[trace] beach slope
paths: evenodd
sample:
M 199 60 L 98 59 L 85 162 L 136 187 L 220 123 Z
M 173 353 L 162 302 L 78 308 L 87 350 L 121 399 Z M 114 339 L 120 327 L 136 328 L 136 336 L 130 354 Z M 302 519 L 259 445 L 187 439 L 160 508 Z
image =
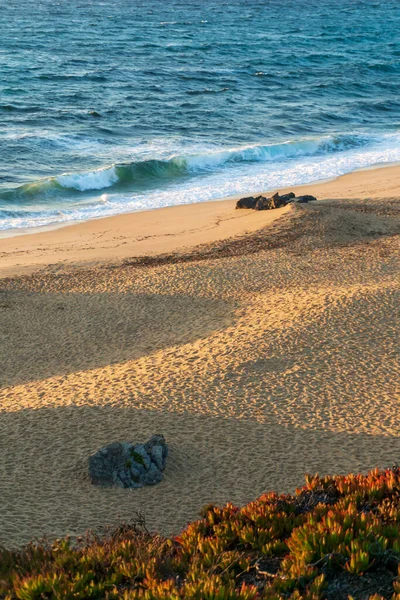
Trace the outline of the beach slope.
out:
M 1 241 L 3 275 L 0 284 L 1 343 L 0 350 L 0 496 L 2 500 L 0 542 L 14 547 L 37 536 L 79 535 L 88 529 L 130 520 L 138 511 L 145 516 L 149 530 L 174 534 L 196 517 L 203 504 L 232 502 L 240 506 L 267 490 L 291 492 L 303 482 L 305 472 L 334 473 L 355 472 L 394 464 L 400 457 L 399 322 L 399 286 L 400 180 L 398 168 L 357 173 L 337 181 L 305 188 L 323 200 L 266 214 L 234 210 L 233 200 L 220 204 L 236 232 L 222 237 L 199 228 L 198 238 L 186 229 L 186 245 L 179 233 L 170 247 L 166 228 L 153 255 L 129 240 L 119 255 L 102 249 L 112 221 L 107 219 L 50 232 Z M 162 484 L 138 490 L 104 489 L 91 486 L 87 473 L 87 457 L 104 444 L 118 440 L 145 441 L 153 433 L 164 433 L 171 450 Z M 93 235 L 93 255 L 78 251 L 83 239 L 68 237 L 85 228 Z M 196 206 L 165 210 L 171 214 L 196 212 Z M 117 217 L 128 224 L 150 216 Z M 92 228 L 104 228 L 104 236 L 95 242 Z M 53 258 L 57 238 L 60 256 Z M 262 221 L 279 215 L 273 223 Z

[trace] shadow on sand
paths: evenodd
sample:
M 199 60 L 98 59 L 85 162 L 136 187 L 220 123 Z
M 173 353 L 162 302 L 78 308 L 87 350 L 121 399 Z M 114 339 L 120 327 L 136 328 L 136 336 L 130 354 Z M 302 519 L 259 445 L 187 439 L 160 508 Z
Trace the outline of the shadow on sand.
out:
M 262 424 L 252 421 L 206 417 L 186 413 L 176 414 L 126 408 L 96 407 L 68 407 L 0 413 L 0 496 L 2 500 L 2 517 L 0 523 L 0 543 L 13 546 L 44 535 L 54 538 L 67 534 L 79 535 L 89 528 L 95 529 L 133 519 L 137 510 L 145 516 L 149 528 L 165 534 L 176 533 L 191 520 L 196 519 L 202 506 L 211 502 L 220 504 L 230 501 L 241 506 L 266 491 L 292 492 L 303 484 L 305 472 L 325 474 L 365 471 L 377 466 L 391 466 L 400 457 L 400 438 L 284 427 L 276 422 Z M 92 486 L 87 477 L 87 457 L 102 445 L 115 440 L 144 441 L 155 432 L 164 433 L 170 448 L 164 481 L 157 486 L 137 490 L 103 489 Z
M 192 296 L 120 293 L 67 293 L 9 291 L 0 295 L 0 386 L 4 387 L 133 360 L 167 347 L 189 343 L 228 326 L 234 322 L 235 307 L 232 302 Z

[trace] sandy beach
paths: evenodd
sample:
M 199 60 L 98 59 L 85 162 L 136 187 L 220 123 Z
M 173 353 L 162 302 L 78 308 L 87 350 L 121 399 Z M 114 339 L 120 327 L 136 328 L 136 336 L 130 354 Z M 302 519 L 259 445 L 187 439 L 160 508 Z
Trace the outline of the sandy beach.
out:
M 59 229 L 0 239 L 0 496 L 2 500 L 0 543 L 15 547 L 35 537 L 72 535 L 133 519 L 138 511 L 145 516 L 149 530 L 173 534 L 197 517 L 201 507 L 210 502 L 244 504 L 265 491 L 291 492 L 303 483 L 305 473 L 342 473 L 392 465 L 400 460 L 399 276 L 400 266 L 400 166 L 355 172 L 332 181 L 292 189 L 316 195 L 321 202 L 262 212 L 235 209 L 235 199 L 156 210 L 91 221 Z M 171 450 L 163 483 L 138 490 L 103 489 L 92 486 L 87 475 L 87 457 L 104 444 L 118 440 L 145 441 L 153 433 L 164 433 Z
M 134 257 L 176 253 L 182 254 L 200 245 L 213 243 L 253 233 L 270 224 L 289 211 L 289 207 L 272 211 L 257 212 L 244 210 L 232 210 L 238 197 L 233 197 L 225 200 L 170 207 L 151 211 L 138 212 L 88 221 L 64 227 L 41 231 L 37 229 L 31 230 L 28 235 L 20 235 L 22 230 L 14 230 L 10 233 L 0 231 L 0 277 L 12 276 L 29 273 L 44 269 L 48 272 L 55 272 L 70 267 L 84 266 L 89 267 L 120 262 Z M 333 200 L 373 198 L 377 199 L 396 198 L 400 196 L 400 166 L 390 166 L 351 173 L 331 181 L 280 189 L 281 194 L 291 191 L 302 193 L 311 192 L 320 199 Z M 249 194 L 271 193 L 278 190 L 249 190 Z

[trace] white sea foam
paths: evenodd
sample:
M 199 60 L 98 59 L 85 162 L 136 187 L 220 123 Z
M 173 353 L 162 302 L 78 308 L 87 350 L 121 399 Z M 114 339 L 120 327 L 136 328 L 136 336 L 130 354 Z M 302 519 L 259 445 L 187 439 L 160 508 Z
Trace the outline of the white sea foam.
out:
M 2 140 L 28 143 L 44 149 L 47 146 L 57 147 L 66 150 L 72 150 L 79 153 L 95 152 L 99 152 L 103 144 L 100 139 L 85 137 L 77 135 L 60 134 L 51 130 L 43 130 L 33 129 L 29 131 L 15 129 L 17 130 L 0 132 L 0 137 Z
M 66 202 L 63 207 L 27 206 L 13 216 L 9 214 L 0 223 L 0 229 L 31 227 L 87 219 L 167 206 L 201 202 L 237 194 L 248 194 L 270 189 L 281 189 L 323 179 L 333 178 L 355 170 L 373 165 L 400 161 L 400 133 L 378 136 L 372 143 L 364 144 L 367 140 L 360 140 L 351 147 L 351 139 L 343 137 L 333 138 L 329 137 L 267 146 L 251 146 L 220 151 L 205 148 L 197 154 L 173 158 L 174 164 L 187 172 L 199 173 L 198 177 L 169 179 L 167 186 L 164 179 L 141 192 L 121 193 L 114 189 L 106 194 L 96 194 L 96 190 L 111 187 L 118 179 L 118 171 L 122 168 L 113 166 L 106 169 L 78 175 L 64 175 L 58 178 L 60 185 L 82 191 L 93 190 L 93 194 L 72 205 Z
M 74 189 L 81 191 L 95 190 L 99 190 L 110 187 L 118 181 L 118 175 L 114 166 L 108 168 L 81 174 L 67 174 L 57 177 L 56 180 L 62 187 Z
M 334 138 L 332 135 L 313 139 L 304 139 L 298 141 L 264 145 L 252 145 L 224 150 L 217 150 L 205 153 L 175 159 L 175 161 L 181 161 L 186 163 L 188 170 L 194 171 L 218 167 L 229 162 L 235 163 L 246 162 L 263 162 L 281 160 L 310 155 L 320 152 L 330 152 L 337 149 L 340 142 L 340 138 Z

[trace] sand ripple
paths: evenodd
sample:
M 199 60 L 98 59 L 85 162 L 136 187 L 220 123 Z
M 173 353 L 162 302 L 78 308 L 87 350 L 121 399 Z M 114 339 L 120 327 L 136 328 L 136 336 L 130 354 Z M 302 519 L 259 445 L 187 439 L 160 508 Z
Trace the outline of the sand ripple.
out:
M 399 360 L 399 203 L 393 200 L 365 203 L 353 201 L 339 207 L 333 204 L 302 207 L 279 229 L 265 231 L 265 246 L 237 249 L 204 248 L 189 261 L 167 261 L 150 266 L 140 264 L 56 274 L 42 274 L 3 282 L 0 292 L 1 332 L 0 494 L 3 509 L 0 525 L 0 542 L 18 544 L 38 535 L 80 534 L 84 529 L 131 518 L 137 509 L 145 514 L 149 526 L 170 534 L 181 529 L 207 501 L 244 503 L 267 489 L 290 491 L 302 483 L 304 472 L 342 472 L 398 463 L 400 454 L 398 427 L 400 417 Z M 132 491 L 96 489 L 88 483 L 85 467 L 87 458 L 98 446 L 115 439 L 145 440 L 153 432 L 163 432 L 172 446 L 165 480 L 159 487 Z M 284 234 L 288 244 L 270 243 Z

